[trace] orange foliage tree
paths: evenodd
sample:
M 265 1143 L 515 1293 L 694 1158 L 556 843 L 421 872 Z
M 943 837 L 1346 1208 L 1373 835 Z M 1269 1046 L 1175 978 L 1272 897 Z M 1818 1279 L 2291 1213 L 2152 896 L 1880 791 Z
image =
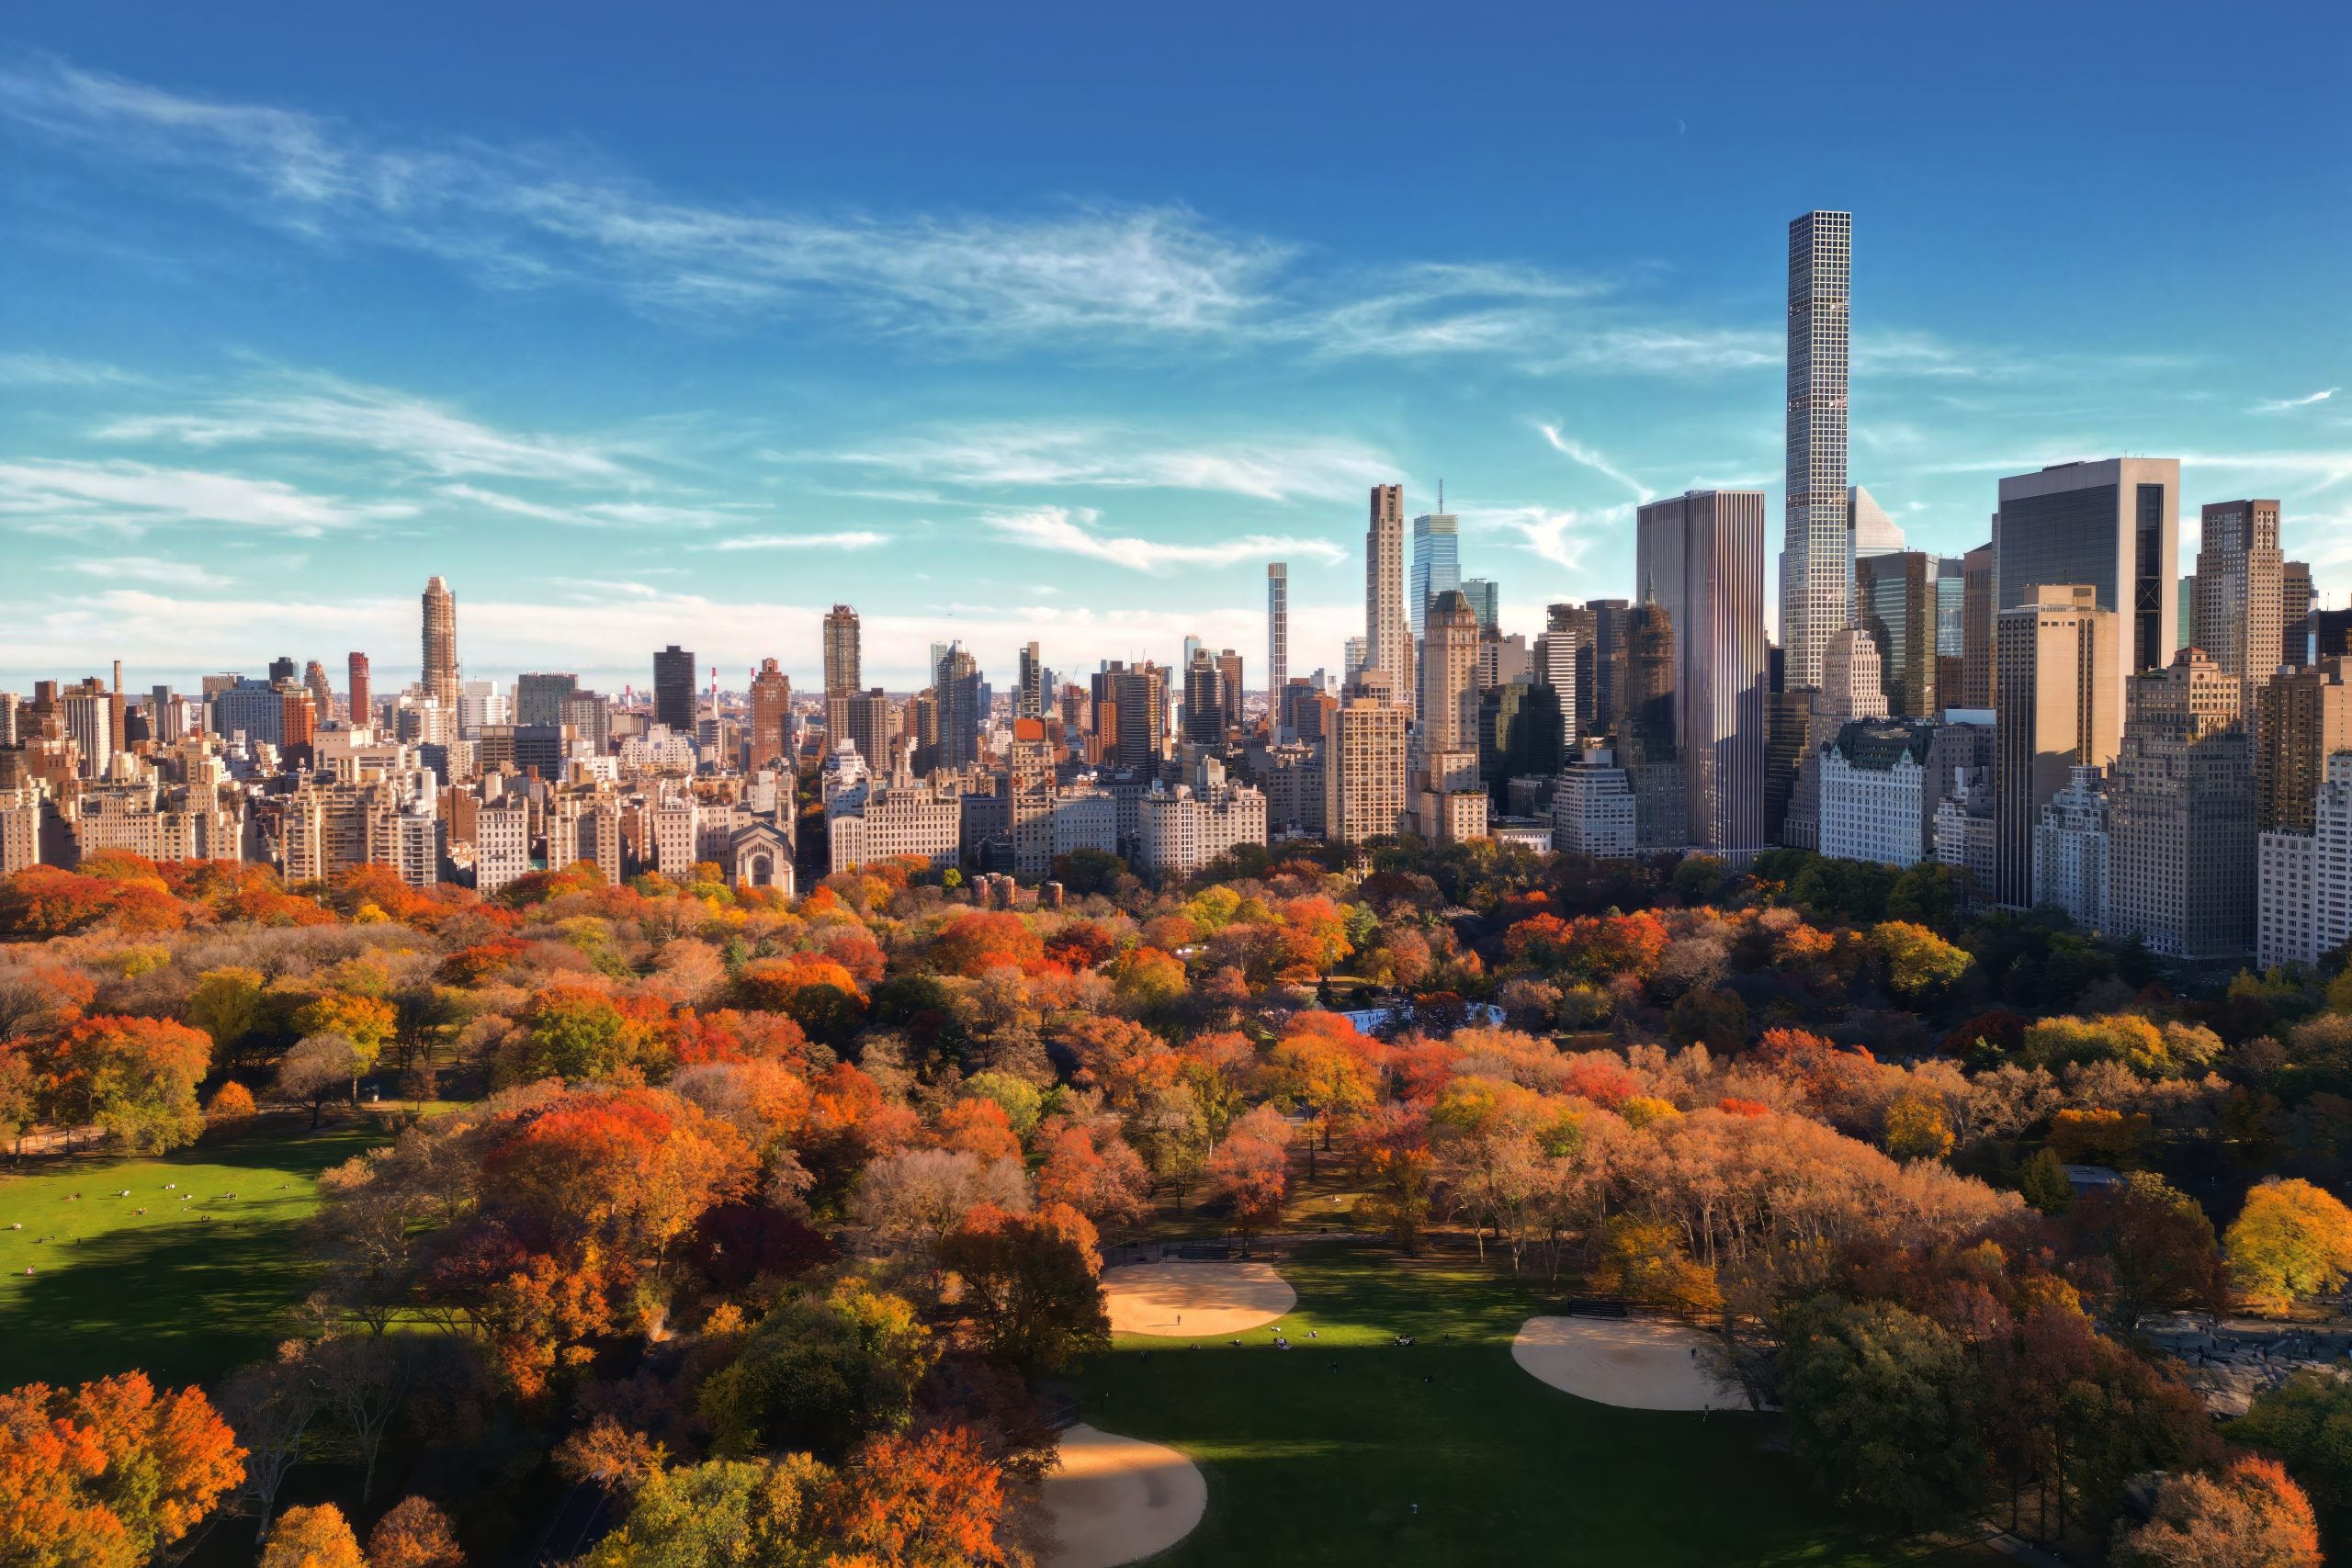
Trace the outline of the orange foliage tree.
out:
M 133 1371 L 64 1390 L 36 1382 L 0 1394 L 0 1562 L 27 1568 L 134 1568 L 185 1536 L 244 1474 L 244 1451 L 201 1391 L 192 1387 L 158 1395 L 144 1374 Z
M 156 1153 L 191 1142 L 203 1127 L 195 1090 L 211 1063 L 212 1041 L 204 1032 L 165 1020 L 104 1016 L 82 1020 L 51 1043 L 39 1065 L 43 1076 L 42 1109 L 53 1119 L 73 1126 L 93 1122 L 141 1152 Z

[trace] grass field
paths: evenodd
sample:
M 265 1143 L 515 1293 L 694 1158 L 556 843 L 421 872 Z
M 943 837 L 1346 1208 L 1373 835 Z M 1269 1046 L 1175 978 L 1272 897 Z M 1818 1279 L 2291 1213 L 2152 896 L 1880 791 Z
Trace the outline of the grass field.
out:
M 300 1226 L 316 1207 L 315 1176 L 387 1135 L 378 1127 L 331 1126 L 313 1135 L 290 1119 L 264 1124 L 243 1139 L 152 1158 L 86 1156 L 39 1161 L 0 1178 L 0 1388 L 34 1379 L 67 1383 L 138 1367 L 162 1383 L 203 1380 L 267 1351 L 282 1334 L 287 1311 L 309 1288 L 311 1269 L 301 1247 Z
M 1549 1305 L 1543 1292 L 1456 1259 L 1401 1260 L 1380 1249 L 1329 1244 L 1279 1265 L 1301 1299 L 1283 1325 L 1295 1349 L 1275 1350 L 1269 1330 L 1200 1344 L 1124 1336 L 1079 1379 L 1085 1419 L 1106 1430 L 1170 1442 L 1202 1463 L 1211 1490 L 1207 1518 L 1187 1541 L 1154 1561 L 1156 1568 L 1257 1564 L 1550 1564 L 1871 1568 L 1908 1562 L 1946 1568 L 2005 1561 L 1980 1548 L 1880 1539 L 1838 1517 L 1770 1441 L 1767 1417 L 1634 1412 L 1588 1403 L 1539 1383 L 1512 1361 L 1509 1344 L 1523 1318 Z

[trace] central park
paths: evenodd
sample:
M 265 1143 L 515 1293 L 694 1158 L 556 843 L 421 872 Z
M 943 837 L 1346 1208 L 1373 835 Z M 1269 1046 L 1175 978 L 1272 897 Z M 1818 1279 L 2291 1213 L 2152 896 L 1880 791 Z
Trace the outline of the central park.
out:
M 2352 1423 L 2338 1297 L 2352 1252 L 2331 1130 L 2352 1041 L 2352 989 L 2330 974 L 2245 975 L 2196 992 L 2056 923 L 1965 915 L 1931 874 L 1870 878 L 1793 853 L 1741 871 L 1399 847 L 1362 866 L 1257 860 L 1168 889 L 1077 865 L 1066 908 L 1001 907 L 894 866 L 836 877 L 798 900 L 721 884 L 536 876 L 492 903 L 365 874 L 281 890 L 264 873 L 105 859 L 0 888 L 0 999 L 19 1151 L 0 1178 L 0 1562 L 273 1568 L 755 1564 L 1758 1563 L 2189 1562 L 2212 1540 L 2332 1537 L 2347 1491 L 2326 1435 Z

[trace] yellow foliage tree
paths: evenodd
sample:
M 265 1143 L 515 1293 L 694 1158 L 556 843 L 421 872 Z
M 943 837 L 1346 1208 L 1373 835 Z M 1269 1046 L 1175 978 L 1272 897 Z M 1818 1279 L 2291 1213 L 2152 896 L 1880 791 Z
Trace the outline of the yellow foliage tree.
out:
M 2260 1311 L 2284 1312 L 2298 1299 L 2337 1289 L 2352 1272 L 2352 1210 L 2332 1195 L 2303 1179 L 2271 1179 L 2255 1188 L 2222 1241 L 2232 1283 L 2249 1305 Z

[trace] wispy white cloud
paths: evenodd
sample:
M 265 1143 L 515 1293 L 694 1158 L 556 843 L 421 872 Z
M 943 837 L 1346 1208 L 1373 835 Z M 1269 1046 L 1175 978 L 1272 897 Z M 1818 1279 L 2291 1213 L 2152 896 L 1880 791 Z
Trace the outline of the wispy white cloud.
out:
M 69 358 L 44 353 L 0 353 L 0 386 L 56 389 L 119 387 L 141 384 L 146 378 L 110 364 Z
M 828 532 L 787 535 L 776 534 L 745 535 L 718 540 L 696 547 L 723 552 L 831 549 L 858 550 L 875 547 L 889 542 L 891 535 L 869 530 L 842 530 Z
M 107 527 L 126 531 L 183 524 L 223 524 L 307 536 L 361 524 L 411 517 L 418 509 L 400 502 L 358 502 L 303 491 L 283 481 L 130 462 L 38 461 L 0 464 L 0 518 L 15 518 L 24 525 L 60 527 Z
M 222 589 L 232 585 L 238 580 L 193 563 L 151 556 L 130 556 L 111 554 L 100 558 L 78 559 L 65 563 L 67 569 L 93 578 L 190 590 Z
M 164 442 L 205 449 L 227 446 L 320 446 L 373 452 L 435 476 L 487 475 L 569 482 L 612 482 L 625 479 L 628 471 L 613 456 L 575 439 L 501 432 L 424 400 L 392 390 L 358 385 L 330 376 L 312 374 L 288 378 L 277 388 L 237 392 L 210 400 L 201 412 L 119 417 L 97 430 L 99 439 L 127 442 Z
M 2249 411 L 2257 413 L 2278 413 L 2316 405 L 2333 399 L 2342 389 L 2331 387 L 2301 397 L 2258 401 Z
M 1556 425 L 1538 423 L 1537 427 L 1548 445 L 1564 456 L 1611 479 L 1633 492 L 1638 501 L 1646 502 L 1655 498 L 1656 491 L 1599 452 L 1563 434 Z
M 1315 436 L 1261 436 L 1237 440 L 1174 441 L 1152 433 L 1104 424 L 1000 423 L 976 426 L 837 454 L 808 454 L 808 457 L 904 476 L 921 484 L 996 489 L 1037 486 L 1171 489 L 1228 493 L 1277 502 L 1338 499 L 1356 494 L 1372 483 L 1395 477 L 1396 464 L 1385 453 L 1350 439 Z
M 1251 535 L 1208 543 L 1182 544 L 1102 534 L 1095 528 L 1101 514 L 1092 509 L 1044 506 L 1022 511 L 987 513 L 981 521 L 1010 541 L 1028 547 L 1099 560 L 1134 571 L 1159 574 L 1182 566 L 1227 567 L 1247 560 L 1303 556 L 1332 562 L 1344 558 L 1345 551 L 1327 539 Z
M 1535 505 L 1462 507 L 1460 514 L 1465 529 L 1475 533 L 1502 536 L 1541 558 L 1575 572 L 1588 569 L 1589 557 L 1603 533 L 1610 528 L 1623 529 L 1634 512 L 1630 503 L 1598 509 L 1556 509 Z

